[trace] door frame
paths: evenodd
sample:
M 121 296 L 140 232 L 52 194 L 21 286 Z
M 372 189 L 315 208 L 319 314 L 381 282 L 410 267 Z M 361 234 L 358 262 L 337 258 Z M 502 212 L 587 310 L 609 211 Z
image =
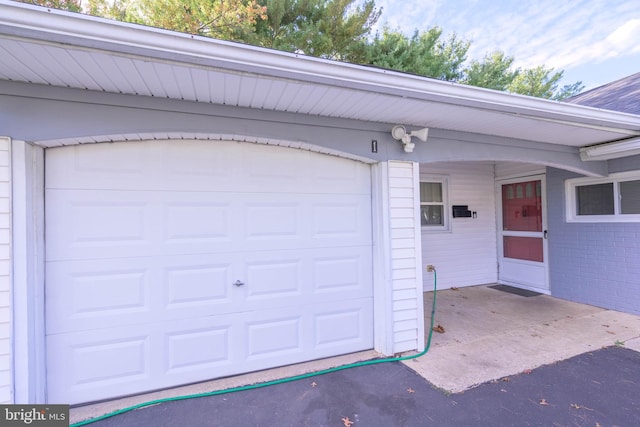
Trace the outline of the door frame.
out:
M 496 179 L 495 184 L 496 203 L 497 243 L 497 282 L 499 283 L 546 294 L 550 294 L 548 248 L 548 233 L 546 174 L 526 175 L 504 179 Z M 503 222 L 502 199 L 502 185 L 523 182 L 532 181 L 535 180 L 541 180 L 541 186 L 542 231 L 543 255 L 543 263 L 542 261 L 544 286 L 538 287 L 530 283 L 523 281 L 506 280 L 501 278 L 501 271 L 504 271 L 503 242 Z M 524 265 L 529 265 L 534 266 L 533 261 L 518 260 L 513 262 Z M 523 232 L 523 234 L 528 234 L 531 232 Z

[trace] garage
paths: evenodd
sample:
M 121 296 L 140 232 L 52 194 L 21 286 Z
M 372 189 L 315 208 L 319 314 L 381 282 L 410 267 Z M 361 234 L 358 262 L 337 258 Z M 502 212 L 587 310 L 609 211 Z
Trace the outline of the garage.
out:
M 296 148 L 230 141 L 188 140 L 145 141 L 87 144 L 46 149 L 45 156 L 45 280 L 47 401 L 74 404 L 96 401 L 373 348 L 371 178 L 369 164 Z

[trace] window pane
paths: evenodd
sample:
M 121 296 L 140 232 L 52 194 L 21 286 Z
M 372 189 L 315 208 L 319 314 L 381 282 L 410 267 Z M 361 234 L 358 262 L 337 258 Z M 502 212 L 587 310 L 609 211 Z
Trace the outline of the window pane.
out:
M 543 262 L 543 239 L 541 238 L 520 237 L 508 236 L 503 236 L 503 247 L 504 257 L 511 258 L 533 261 Z
M 443 205 L 429 205 L 427 206 L 421 206 L 421 226 L 444 226 Z
M 604 184 L 598 184 L 581 186 L 577 186 L 576 189 L 577 215 L 614 215 L 614 200 L 613 183 L 606 183 Z
M 640 180 L 636 180 L 634 181 L 630 181 L 620 182 L 621 208 L 621 214 L 640 214 Z
M 506 184 L 502 184 L 502 201 L 503 229 L 513 231 L 542 231 L 542 207 L 541 188 L 540 181 L 531 181 L 522 183 Z
M 438 182 L 420 182 L 420 198 L 421 202 L 443 202 L 442 191 L 442 184 Z

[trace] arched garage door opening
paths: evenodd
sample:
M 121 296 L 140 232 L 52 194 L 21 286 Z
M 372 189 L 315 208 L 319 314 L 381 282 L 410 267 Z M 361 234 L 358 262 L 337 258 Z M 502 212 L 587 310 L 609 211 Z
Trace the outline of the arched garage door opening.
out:
M 193 140 L 90 144 L 48 149 L 45 164 L 47 401 L 75 404 L 111 398 L 372 348 L 373 332 L 371 190 L 371 166 L 360 162 L 297 149 L 224 141 L 198 141 Z

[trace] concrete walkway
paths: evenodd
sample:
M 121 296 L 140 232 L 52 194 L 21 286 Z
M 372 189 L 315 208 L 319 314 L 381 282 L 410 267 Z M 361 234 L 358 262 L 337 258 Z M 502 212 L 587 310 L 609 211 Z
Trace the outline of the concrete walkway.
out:
M 476 286 L 436 292 L 437 303 L 435 324 L 443 327 L 444 333 L 433 332 L 431 348 L 426 356 L 403 362 L 437 387 L 452 393 L 461 392 L 482 383 L 512 375 L 608 346 L 618 345 L 640 351 L 640 317 L 628 314 L 567 301 L 544 295 L 526 297 L 493 289 L 488 286 Z M 431 312 L 433 293 L 424 293 L 425 321 L 428 329 Z

